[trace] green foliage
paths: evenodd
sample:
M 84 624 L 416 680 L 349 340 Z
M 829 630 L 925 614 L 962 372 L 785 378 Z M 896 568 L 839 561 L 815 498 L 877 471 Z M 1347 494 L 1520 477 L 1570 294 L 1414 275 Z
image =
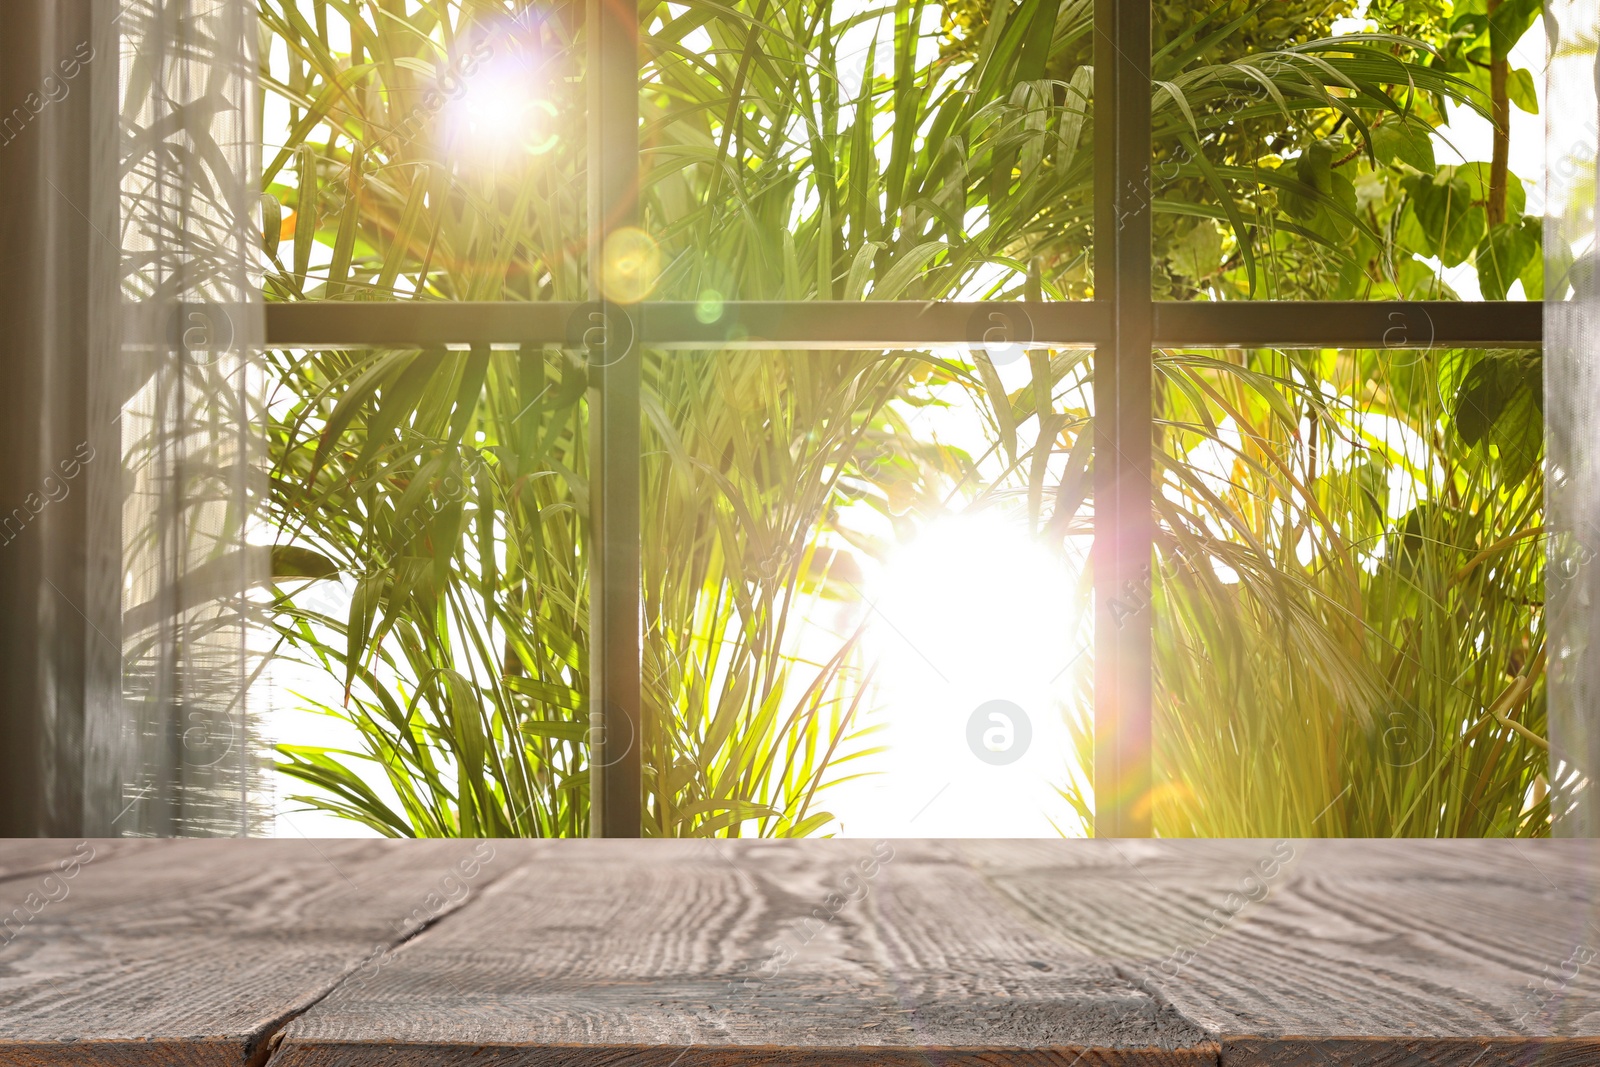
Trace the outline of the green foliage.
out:
M 273 501 L 281 536 L 295 539 L 275 552 L 275 576 L 286 594 L 277 607 L 288 654 L 329 675 L 343 690 L 342 704 L 307 694 L 306 705 L 354 724 L 365 751 L 332 752 L 306 746 L 283 746 L 282 770 L 320 790 L 301 798 L 395 836 L 581 835 L 588 825 L 585 714 L 578 682 L 583 670 L 584 571 L 575 503 L 587 489 L 576 440 L 581 433 L 582 370 L 535 350 L 521 353 L 476 352 L 461 360 L 438 351 L 277 355 L 273 364 L 294 402 L 272 423 Z M 347 577 L 348 610 L 336 616 L 293 578 L 327 578 L 329 569 Z M 400 803 L 397 809 L 368 786 L 363 764 L 385 779 Z M 302 555 L 293 569 L 277 564 L 292 546 Z
M 1520 482 L 1534 472 L 1543 448 L 1543 403 L 1542 361 L 1536 353 L 1512 351 L 1491 351 L 1475 358 L 1459 357 L 1448 361 L 1454 390 L 1449 411 L 1456 437 L 1467 446 L 1478 450 L 1480 459 L 1489 460 L 1510 482 Z
M 1167 353 L 1158 361 L 1162 422 L 1155 624 L 1157 791 L 1152 799 L 1156 831 L 1163 836 L 1409 836 L 1546 834 L 1542 591 L 1543 539 L 1537 361 L 1524 352 L 1396 351 L 1378 352 Z M 1087 815 L 1089 798 L 1072 796 Z
M 275 522 L 286 544 L 326 562 L 280 570 L 279 629 L 292 656 L 339 679 L 342 704 L 307 695 L 302 702 L 353 724 L 363 743 L 361 752 L 284 745 L 281 770 L 316 788 L 298 798 L 392 834 L 585 834 L 587 827 L 587 536 L 585 367 L 576 352 L 331 352 L 274 356 L 279 395 L 272 405 Z M 905 360 L 749 356 L 736 363 L 647 353 L 646 565 L 646 825 L 651 834 L 811 834 L 833 821 L 815 802 L 837 766 L 868 753 L 857 718 L 863 691 L 853 637 L 821 665 L 796 661 L 791 640 L 804 624 L 797 586 L 824 589 L 835 572 L 817 546 L 819 528 L 862 449 L 889 456 L 883 408 L 906 375 Z M 570 91 L 580 47 L 562 18 L 490 19 L 491 5 L 430 4 L 408 17 L 320 7 L 315 27 L 293 3 L 266 4 L 263 17 L 292 61 L 268 82 L 290 105 L 294 142 L 268 166 L 269 196 L 292 209 L 267 235 L 270 295 L 279 299 L 570 299 L 583 293 L 581 244 L 569 227 L 581 213 L 582 97 Z M 450 152 L 445 78 L 496 85 L 495 60 L 513 62 L 518 91 L 546 87 L 553 109 L 539 154 L 480 159 Z M 327 594 L 289 579 L 343 574 L 349 602 L 336 613 L 323 608 Z M 684 189 L 682 172 L 665 167 L 649 176 L 650 208 Z M 352 52 L 336 53 L 324 20 L 336 13 L 351 27 Z M 731 232 L 720 217 L 706 216 L 691 242 Z M 376 770 L 400 803 L 386 803 L 365 782 Z M 806 276 L 832 287 L 826 258 Z M 282 260 L 285 228 L 293 226 L 293 262 Z M 311 266 L 317 248 L 329 250 L 325 268 Z M 866 264 L 858 246 L 839 253 Z
M 1088 0 L 1027 0 L 989 25 L 976 62 L 924 62 L 918 54 L 926 0 L 911 0 L 834 23 L 830 4 L 813 0 L 646 12 L 651 56 L 644 75 L 646 229 L 662 243 L 666 262 L 657 296 L 696 300 L 704 291 L 744 299 L 938 299 L 961 293 L 1020 297 L 1029 255 L 1046 256 L 1045 292 L 1059 296 L 1088 285 L 1092 171 L 1087 68 L 1051 82 L 1044 69 L 1055 50 L 1088 38 Z M 840 52 L 853 27 L 869 27 L 878 15 L 893 29 L 879 41 Z M 688 32 L 703 32 L 710 42 L 692 51 L 675 43 Z
M 1216 560 L 1241 580 L 1199 564 L 1167 577 L 1159 659 L 1163 768 L 1188 791 L 1158 799 L 1162 832 L 1529 832 L 1521 802 L 1534 768 L 1518 729 L 1541 733 L 1536 625 L 1526 588 L 1538 540 L 1536 367 L 1509 355 L 1430 356 L 1406 367 L 1374 357 L 1260 353 L 1238 360 L 1181 352 L 1161 360 L 1171 497 L 1161 500 L 1165 559 Z M 271 432 L 281 631 L 288 654 L 338 680 L 340 700 L 308 693 L 305 702 L 354 726 L 361 752 L 284 746 L 282 770 L 315 788 L 301 798 L 391 834 L 581 834 L 587 831 L 587 370 L 578 351 L 276 353 Z M 943 8 L 910 0 L 839 18 L 825 0 L 643 6 L 641 225 L 661 263 L 650 296 L 691 301 L 709 325 L 725 299 L 1081 298 L 1092 295 L 1092 4 L 1083 0 Z M 650 834 L 809 835 L 829 828 L 825 788 L 867 755 L 870 673 L 853 634 L 817 635 L 799 653 L 817 600 L 852 595 L 853 554 L 879 550 L 840 517 L 857 500 L 897 519 L 934 500 L 941 479 L 973 473 L 972 459 L 912 432 L 918 379 L 960 382 L 979 398 L 1041 537 L 1058 539 L 1077 521 L 1089 484 L 1087 414 L 1061 399 L 1084 382 L 1081 353 L 1031 354 L 1029 387 L 1008 396 L 988 362 L 878 353 L 644 352 L 645 823 Z M 581 19 L 576 7 L 437 0 L 415 5 L 262 0 L 270 90 L 288 109 L 290 136 L 268 159 L 264 234 L 273 300 L 574 300 L 586 297 Z M 1196 17 L 1183 5 L 1160 6 L 1152 110 L 1158 296 L 1448 296 L 1425 257 L 1476 265 L 1486 293 L 1539 284 L 1538 238 L 1512 182 L 1513 220 L 1490 230 L 1482 206 L 1485 166 L 1436 167 L 1429 135 L 1448 100 L 1482 109 L 1475 81 L 1453 65 L 1467 38 L 1430 5 L 1407 5 L 1418 38 L 1325 36 L 1336 7 L 1229 0 Z M 455 106 L 501 88 L 503 70 L 540 105 L 535 134 L 471 144 Z M 1381 722 L 1430 726 L 1441 744 L 1403 774 L 1383 770 Z M 1440 454 L 1426 461 L 1362 428 L 1364 410 L 1389 415 Z M 1199 450 L 1242 434 L 1226 491 L 1209 482 Z M 1387 495 L 1406 478 L 1416 506 L 1392 517 Z M 1482 819 L 1451 800 L 1465 782 Z M 376 770 L 397 802 L 367 786 Z

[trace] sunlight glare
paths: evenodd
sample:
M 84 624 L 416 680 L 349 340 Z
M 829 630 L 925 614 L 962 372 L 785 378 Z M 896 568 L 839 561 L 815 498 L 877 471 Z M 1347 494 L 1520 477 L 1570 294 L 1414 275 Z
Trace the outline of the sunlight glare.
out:
M 1063 717 L 1077 669 L 1085 668 L 1089 632 L 1078 592 L 1082 561 L 1068 560 L 1028 533 L 1025 520 L 1009 520 L 993 509 L 936 519 L 892 556 L 869 588 L 868 652 L 880 666 L 877 702 L 885 728 L 884 774 L 872 781 L 880 796 L 846 832 L 946 836 L 1055 836 L 1056 828 L 1072 833 L 1077 825 L 1054 789 L 1066 781 L 1070 741 Z
M 556 147 L 558 114 L 554 103 L 541 92 L 534 72 L 514 57 L 495 57 L 463 81 L 463 89 L 447 101 L 442 119 L 446 147 L 451 154 L 480 164 L 503 165 L 524 157 L 541 155 Z

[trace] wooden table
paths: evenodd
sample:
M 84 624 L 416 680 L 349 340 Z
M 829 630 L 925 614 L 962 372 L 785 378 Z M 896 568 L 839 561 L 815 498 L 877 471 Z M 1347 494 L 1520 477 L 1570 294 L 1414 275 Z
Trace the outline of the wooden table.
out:
M 1579 841 L 546 842 L 256 841 L 0 841 L 0 1064 L 231 1065 L 306 1067 L 349 1065 L 708 1067 L 751 1064 L 1027 1065 L 1364 1064 L 1414 1067 L 1600 1064 L 1599 847 Z

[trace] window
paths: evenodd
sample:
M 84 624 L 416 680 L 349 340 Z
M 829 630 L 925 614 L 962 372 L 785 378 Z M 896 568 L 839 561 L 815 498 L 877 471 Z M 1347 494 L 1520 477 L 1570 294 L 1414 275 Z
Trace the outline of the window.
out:
M 763 832 L 803 832 L 814 812 L 774 801 L 803 795 L 818 756 L 784 724 L 836 705 L 755 701 L 783 767 L 733 764 L 714 702 L 693 738 L 663 738 L 662 706 L 709 683 L 678 661 L 684 641 L 720 641 L 729 611 L 782 623 L 788 603 L 717 604 L 672 584 L 674 568 L 790 568 L 792 592 L 848 580 L 816 543 L 784 541 L 782 531 L 829 508 L 806 488 L 841 477 L 824 444 L 856 434 L 894 437 L 862 366 L 936 364 L 939 348 L 961 348 L 1007 400 L 1005 436 L 1030 419 L 1037 466 L 1010 464 L 1021 498 L 1077 480 L 1070 507 L 1092 506 L 1093 609 L 1080 631 L 1093 645 L 1094 832 L 1106 836 L 1148 836 L 1163 787 L 1152 780 L 1155 613 L 1140 607 L 1185 549 L 1164 506 L 1182 501 L 1175 461 L 1204 471 L 1184 424 L 1223 417 L 1201 400 L 1184 409 L 1183 381 L 1203 395 L 1209 372 L 1265 374 L 1268 357 L 1194 355 L 1280 349 L 1286 381 L 1327 357 L 1339 368 L 1420 351 L 1462 353 L 1463 374 L 1519 373 L 1516 352 L 1539 344 L 1539 303 L 1427 299 L 1416 267 L 1374 267 L 1374 198 L 1408 196 L 1406 263 L 1474 264 L 1486 297 L 1533 285 L 1525 225 L 1484 208 L 1491 177 L 1382 170 L 1426 145 L 1383 87 L 1408 76 L 1401 60 L 1353 37 L 1342 47 L 1365 80 L 1321 74 L 1333 46 L 1284 50 L 1271 62 L 1308 71 L 1303 99 L 1280 101 L 1268 70 L 1157 77 L 1233 28 L 1215 17 L 1153 51 L 1150 6 L 1105 0 L 937 9 L 952 19 L 991 20 L 964 44 L 976 58 L 918 53 L 932 5 L 904 3 L 876 23 L 827 3 L 805 6 L 808 21 L 759 3 L 722 18 L 664 3 L 641 32 L 632 7 L 594 1 L 582 16 L 565 4 L 441 56 L 440 87 L 402 63 L 392 76 L 408 90 L 350 120 L 395 127 L 456 105 L 442 79 L 470 84 L 482 107 L 455 115 L 451 161 L 486 155 L 452 190 L 447 170 L 359 140 L 273 159 L 267 178 L 303 208 L 280 249 L 282 301 L 269 305 L 268 345 L 323 354 L 290 368 L 316 381 L 325 419 L 359 418 L 373 441 L 395 438 L 408 466 L 316 481 L 337 451 L 311 440 L 289 464 L 317 507 L 396 476 L 457 488 L 385 498 L 394 511 L 364 521 L 482 544 L 475 554 L 484 596 L 452 599 L 433 587 L 425 536 L 408 562 L 383 561 L 385 585 L 358 588 L 349 658 L 336 666 L 354 686 L 368 666 L 357 645 L 394 621 L 391 597 L 429 592 L 452 620 L 436 633 L 518 665 L 493 683 L 507 703 L 546 709 L 514 721 L 452 722 L 478 684 L 415 642 L 416 697 L 480 766 L 498 730 L 528 731 L 551 755 L 541 767 L 495 768 L 493 782 L 462 781 L 461 833 L 574 828 L 582 810 L 602 835 L 633 836 L 766 820 Z M 790 431 L 825 446 L 758 456 L 760 433 L 729 437 L 756 464 L 793 463 L 794 494 L 739 510 L 740 486 L 716 469 L 671 473 L 657 460 L 693 431 L 682 416 L 738 408 L 738 394 L 803 372 L 828 404 L 784 407 Z M 502 648 L 495 574 L 512 563 L 490 544 L 519 521 L 530 523 L 518 550 L 543 551 L 557 532 L 583 563 L 566 590 L 542 586 L 527 614 L 555 644 Z M 1279 108 L 1350 111 L 1291 168 L 1256 172 L 1200 149 Z M 459 449 L 412 448 L 384 405 L 410 405 L 455 446 L 483 428 L 467 410 L 489 380 L 498 463 L 539 462 L 510 480 L 479 477 Z M 695 555 L 701 521 L 725 521 L 776 539 L 741 562 Z M 695 661 L 750 672 L 744 686 L 780 686 L 775 648 Z M 309 276 L 318 226 L 333 234 L 321 301 L 297 302 L 292 280 Z M 377 299 L 448 260 L 448 300 Z M 645 775 L 756 780 L 751 792 L 687 795 Z M 530 101 L 479 91 L 501 76 L 560 88 Z M 350 41 L 351 58 L 395 66 L 381 37 Z M 561 468 L 550 444 L 587 435 L 582 468 Z M 407 775 L 433 774 L 423 747 L 391 749 Z M 352 200 L 378 206 L 380 240 L 350 221 Z M 701 619 L 698 635 L 661 628 L 661 603 L 675 596 L 675 619 Z M 1002 707 L 974 719 L 977 736 L 1017 729 Z M 1445 67 L 1431 67 L 1417 94 L 1456 92 Z M 1282 289 L 1261 293 L 1257 257 L 1278 262 Z M 846 56 L 838 41 L 859 29 L 868 60 Z M 546 230 L 497 228 L 486 219 L 549 220 Z M 340 355 L 363 347 L 388 351 L 380 366 Z M 1355 99 L 1393 116 L 1369 129 Z M 308 64 L 295 60 L 287 84 L 303 95 Z M 348 551 L 365 552 L 367 529 L 349 528 Z M 667 513 L 674 491 L 705 505 Z M 560 636 L 588 619 L 586 648 Z M 282 3 L 284 38 L 306 39 Z M 307 755 L 298 770 L 311 781 L 327 770 Z M 1082 213 L 1044 211 L 1076 194 Z M 1289 206 L 1268 226 L 1264 196 Z M 473 183 L 498 167 L 519 181 Z M 1349 163 L 1366 179 L 1365 193 L 1338 168 Z M 1012 254 L 1024 246 L 1051 269 Z M 1192 209 L 1173 210 L 1181 184 Z M 885 444 L 870 462 L 897 461 Z

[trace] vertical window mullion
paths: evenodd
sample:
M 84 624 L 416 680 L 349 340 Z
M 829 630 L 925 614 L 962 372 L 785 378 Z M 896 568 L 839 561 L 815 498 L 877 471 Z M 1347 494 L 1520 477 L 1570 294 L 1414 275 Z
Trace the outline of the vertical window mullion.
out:
M 1151 835 L 1152 612 L 1149 607 L 1152 553 L 1152 323 L 1150 187 L 1151 127 L 1150 0 L 1097 0 L 1095 11 L 1095 298 L 1112 306 L 1111 343 L 1097 350 L 1094 371 L 1095 432 L 1094 443 L 1095 536 L 1093 550 L 1096 658 L 1094 695 L 1096 837 L 1130 837 Z
M 592 836 L 639 837 L 642 829 L 640 544 L 641 360 L 634 308 L 611 303 L 604 289 L 604 254 L 609 235 L 637 223 L 639 34 L 637 4 L 608 0 L 587 0 L 589 120 L 587 165 L 589 285 L 593 328 L 589 329 L 589 459 L 590 533 L 588 569 L 590 626 L 589 691 Z

